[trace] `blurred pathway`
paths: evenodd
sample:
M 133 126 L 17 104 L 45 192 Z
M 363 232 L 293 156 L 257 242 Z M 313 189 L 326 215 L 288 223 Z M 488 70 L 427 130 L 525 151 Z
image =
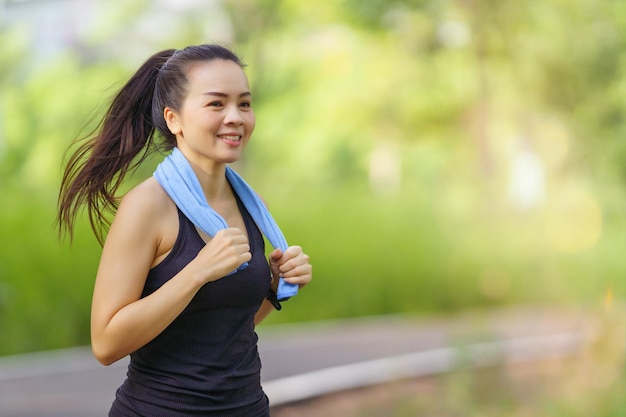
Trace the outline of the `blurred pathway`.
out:
M 595 326 L 585 311 L 532 307 L 524 307 L 476 312 L 440 318 L 422 318 L 395 316 L 258 327 L 259 347 L 263 364 L 262 378 L 267 394 L 274 405 L 325 393 L 317 385 L 335 386 L 339 389 L 349 384 L 364 384 L 378 382 L 370 379 L 380 374 L 377 367 L 392 365 L 402 368 L 398 377 L 412 369 L 413 375 L 428 371 L 436 363 L 440 372 L 445 371 L 441 358 L 451 360 L 449 348 L 481 348 L 477 359 L 489 364 L 492 356 L 501 354 L 493 351 L 494 346 L 507 346 L 516 349 L 517 355 L 529 355 L 528 343 L 540 340 L 548 344 L 538 346 L 540 350 L 557 349 L 553 354 L 571 354 L 587 340 Z M 106 415 L 116 389 L 125 378 L 127 359 L 105 368 L 96 362 L 88 347 L 70 349 L 0 358 L 0 417 L 100 417 Z

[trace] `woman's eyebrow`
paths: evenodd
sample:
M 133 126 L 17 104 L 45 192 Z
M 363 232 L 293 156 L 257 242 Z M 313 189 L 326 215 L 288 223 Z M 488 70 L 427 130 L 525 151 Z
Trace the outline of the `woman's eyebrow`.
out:
M 211 92 L 206 92 L 202 94 L 205 95 L 209 95 L 223 97 L 228 97 L 228 94 L 220 92 L 215 92 L 209 91 Z M 239 97 L 250 96 L 251 96 L 251 92 L 247 91 L 240 94 L 239 93 Z

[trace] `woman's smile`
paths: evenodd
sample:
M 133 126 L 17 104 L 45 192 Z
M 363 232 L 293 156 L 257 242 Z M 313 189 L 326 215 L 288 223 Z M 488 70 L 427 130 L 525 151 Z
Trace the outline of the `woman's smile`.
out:
M 241 144 L 241 140 L 242 136 L 238 134 L 235 134 L 229 133 L 227 134 L 218 134 L 217 137 L 223 142 L 231 146 L 238 146 Z

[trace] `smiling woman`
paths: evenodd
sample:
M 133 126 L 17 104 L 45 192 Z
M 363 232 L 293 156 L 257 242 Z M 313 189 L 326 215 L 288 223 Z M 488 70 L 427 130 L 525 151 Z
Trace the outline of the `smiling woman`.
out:
M 96 358 L 106 366 L 130 354 L 127 378 L 117 392 L 109 417 L 228 415 L 233 416 L 268 416 L 268 401 L 260 385 L 260 364 L 255 327 L 275 306 L 283 288 L 306 286 L 313 276 L 308 257 L 299 246 L 288 246 L 262 200 L 227 164 L 238 161 L 256 126 L 248 81 L 239 58 L 226 48 L 214 45 L 201 45 L 153 54 L 114 98 L 99 131 L 78 148 L 68 161 L 60 191 L 58 221 L 71 234 L 78 209 L 85 203 L 96 235 L 102 238 L 106 211 L 116 212 L 106 237 L 94 288 L 91 317 L 92 348 Z M 116 193 L 126 173 L 154 147 L 156 130 L 165 140 L 161 145 L 173 152 L 158 167 L 156 173 L 125 194 L 118 206 Z M 275 248 L 266 261 L 263 233 Z M 218 220 L 218 228 L 206 227 L 202 219 Z

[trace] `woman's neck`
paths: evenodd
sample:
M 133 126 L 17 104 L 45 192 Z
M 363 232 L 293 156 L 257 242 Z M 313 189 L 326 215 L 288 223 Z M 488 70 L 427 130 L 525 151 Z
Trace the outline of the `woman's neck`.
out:
M 226 166 L 225 164 L 211 164 L 203 166 L 199 166 L 192 163 L 192 166 L 206 197 L 209 204 L 211 204 L 229 197 L 232 193 L 230 186 L 226 178 L 225 172 Z
M 207 159 L 201 161 L 197 161 L 184 154 L 188 160 L 202 188 L 206 198 L 210 205 L 219 201 L 229 198 L 232 194 L 230 187 L 225 174 L 226 164 Z

